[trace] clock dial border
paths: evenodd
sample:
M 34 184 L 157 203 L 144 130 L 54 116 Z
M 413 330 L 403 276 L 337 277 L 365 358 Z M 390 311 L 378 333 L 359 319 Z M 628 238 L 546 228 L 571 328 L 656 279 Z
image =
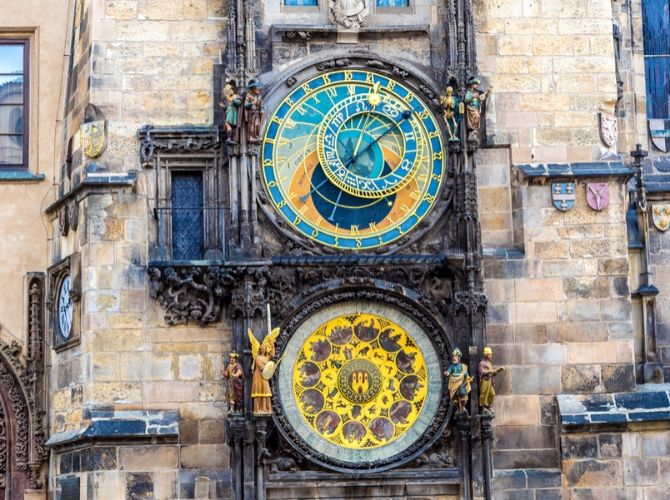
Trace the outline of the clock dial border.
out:
M 80 300 L 81 279 L 79 269 L 79 253 L 73 253 L 56 264 L 51 266 L 47 269 L 51 307 L 49 324 L 52 331 L 52 341 L 54 350 L 59 352 L 80 344 L 80 314 L 81 304 Z M 68 294 L 72 301 L 71 309 L 72 315 L 69 332 L 67 336 L 63 334 L 61 328 L 60 305 L 62 286 L 67 277 L 71 282 L 70 292 Z
M 282 332 L 277 343 L 277 357 L 287 355 L 279 369 L 278 376 L 273 379 L 273 407 L 275 411 L 273 417 L 279 431 L 285 440 L 301 454 L 319 466 L 339 472 L 355 472 L 364 468 L 366 472 L 380 472 L 407 464 L 433 445 L 441 436 L 453 414 L 453 407 L 449 402 L 449 395 L 446 382 L 440 379 L 439 394 L 435 394 L 434 411 L 423 415 L 426 425 L 421 434 L 405 442 L 393 441 L 389 447 L 377 447 L 384 453 L 369 460 L 356 455 L 355 461 L 343 460 L 321 447 L 323 439 L 316 435 L 312 438 L 305 439 L 305 433 L 296 430 L 293 424 L 303 418 L 296 408 L 292 385 L 292 377 L 285 377 L 286 373 L 292 373 L 295 360 L 290 357 L 293 336 L 300 333 L 304 327 L 323 314 L 336 314 L 339 309 L 354 306 L 354 310 L 363 313 L 372 309 L 390 313 L 394 317 L 403 317 L 406 323 L 418 325 L 422 332 L 422 342 L 429 342 L 436 353 L 438 364 L 432 368 L 439 374 L 445 370 L 452 342 L 429 312 L 418 304 L 419 296 L 414 292 L 401 286 L 403 296 L 394 294 L 392 283 L 377 282 L 375 289 L 364 286 L 348 286 L 341 279 L 327 282 L 327 288 L 336 291 L 315 294 L 297 304 L 282 327 Z M 291 418 L 287 418 L 287 412 L 296 414 Z
M 313 82 L 324 83 L 329 77 L 332 84 L 334 74 L 351 74 L 358 84 L 370 87 L 374 84 L 361 75 L 374 75 L 376 81 L 393 82 L 391 86 L 403 90 L 405 96 L 410 95 L 417 104 L 418 114 L 422 116 L 417 118 L 421 123 L 430 122 L 431 137 L 426 139 L 432 149 L 428 169 L 430 179 L 422 193 L 422 200 L 410 214 L 401 218 L 399 223 L 393 224 L 391 229 L 382 234 L 370 232 L 378 223 L 372 222 L 364 228 L 368 234 L 357 226 L 351 226 L 349 236 L 326 231 L 304 219 L 297 208 L 291 206 L 286 199 L 289 194 L 282 192 L 278 186 L 278 180 L 273 171 L 273 158 L 274 146 L 269 148 L 266 140 L 263 144 L 259 168 L 263 186 L 258 191 L 260 208 L 281 233 L 296 243 L 318 253 L 330 253 L 334 250 L 346 252 L 373 251 L 377 253 L 393 253 L 416 241 L 427 233 L 444 214 L 450 204 L 453 184 L 453 173 L 448 166 L 448 154 L 444 140 L 444 127 L 439 119 L 431 84 L 420 78 L 409 74 L 401 81 L 394 72 L 377 68 L 371 69 L 366 59 L 360 59 L 360 63 L 340 69 L 326 71 L 303 68 L 299 81 L 295 78 L 296 83 L 289 86 L 293 89 L 288 94 L 277 86 L 270 89 L 266 102 L 274 109 L 266 123 L 265 137 L 275 141 L 279 138 L 279 130 L 282 125 L 282 119 L 289 111 L 292 103 L 298 102 L 296 96 L 305 97 L 310 90 L 305 86 Z M 431 167 L 439 162 L 437 173 Z M 400 204 L 400 208 L 406 209 L 408 204 Z M 389 224 L 383 219 L 387 229 Z M 433 152 L 438 156 L 433 159 Z

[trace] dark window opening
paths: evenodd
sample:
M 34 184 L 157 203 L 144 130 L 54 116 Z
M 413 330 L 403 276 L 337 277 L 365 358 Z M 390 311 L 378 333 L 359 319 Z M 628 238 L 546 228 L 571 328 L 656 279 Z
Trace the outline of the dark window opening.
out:
M 645 0 L 642 2 L 643 16 L 644 51 L 647 101 L 647 118 L 670 120 L 670 0 Z
M 203 215 L 204 203 L 203 172 L 182 172 L 174 171 L 171 176 L 172 246 L 174 260 L 198 260 L 204 257 L 204 219 Z
M 0 168 L 27 168 L 28 131 L 28 40 L 0 40 Z

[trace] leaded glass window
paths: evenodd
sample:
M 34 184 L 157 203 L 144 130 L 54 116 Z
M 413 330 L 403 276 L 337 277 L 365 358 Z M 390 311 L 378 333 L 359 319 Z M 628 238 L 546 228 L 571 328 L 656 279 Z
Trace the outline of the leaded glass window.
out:
M 172 241 L 173 259 L 178 260 L 198 260 L 203 258 L 204 252 L 204 219 L 203 215 L 204 201 L 203 176 L 202 172 L 173 172 L 171 185 Z
M 376 6 L 379 8 L 404 8 L 409 7 L 409 0 L 376 0 Z
M 318 0 L 284 0 L 284 5 L 294 7 L 292 6 L 301 7 L 314 7 L 318 6 Z
M 647 100 L 647 118 L 652 119 L 670 119 L 670 0 L 642 0 L 643 13 L 645 68 Z
M 27 143 L 28 101 L 27 82 L 28 78 L 27 63 L 27 41 L 11 41 L 0 40 L 0 168 L 25 168 L 27 164 Z

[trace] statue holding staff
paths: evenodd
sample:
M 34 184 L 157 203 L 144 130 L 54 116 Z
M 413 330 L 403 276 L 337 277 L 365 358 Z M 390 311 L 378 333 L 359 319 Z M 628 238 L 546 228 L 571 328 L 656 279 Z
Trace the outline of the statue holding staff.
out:
M 495 397 L 495 388 L 494 377 L 500 372 L 506 369 L 502 366 L 495 368 L 492 363 L 492 349 L 488 346 L 483 349 L 483 358 L 480 362 L 478 367 L 479 381 L 479 404 L 483 412 L 490 414 L 494 413 L 491 410 Z

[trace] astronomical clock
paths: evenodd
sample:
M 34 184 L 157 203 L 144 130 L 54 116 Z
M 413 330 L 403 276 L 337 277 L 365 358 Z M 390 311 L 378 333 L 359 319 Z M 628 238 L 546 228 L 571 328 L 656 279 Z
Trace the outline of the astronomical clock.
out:
M 299 272 L 303 280 L 291 292 L 294 305 L 287 305 L 277 354 L 281 357 L 273 387 L 275 422 L 283 439 L 320 467 L 336 471 L 383 470 L 413 461 L 437 440 L 448 419 L 448 393 L 443 376 L 450 342 L 443 327 L 417 292 L 394 279 L 378 276 L 379 269 L 353 270 L 357 256 L 390 256 L 412 260 L 399 243 L 407 244 L 430 230 L 443 207 L 448 184 L 448 160 L 442 127 L 435 113 L 434 94 L 405 74 L 405 79 L 365 63 L 309 73 L 290 80 L 291 85 L 270 89 L 265 132 L 258 156 L 265 213 L 284 234 L 306 248 L 316 249 Z M 327 259 L 318 265 L 318 255 L 341 260 L 342 265 L 329 268 Z M 356 281 L 357 271 L 371 278 Z
M 429 214 L 439 195 L 445 170 L 445 156 L 439 124 L 425 100 L 406 85 L 390 77 L 372 71 L 351 69 L 324 73 L 298 85 L 284 97 L 270 116 L 261 154 L 263 183 L 278 214 L 294 231 L 314 242 L 339 250 L 363 250 L 381 247 L 397 240 L 411 232 Z

